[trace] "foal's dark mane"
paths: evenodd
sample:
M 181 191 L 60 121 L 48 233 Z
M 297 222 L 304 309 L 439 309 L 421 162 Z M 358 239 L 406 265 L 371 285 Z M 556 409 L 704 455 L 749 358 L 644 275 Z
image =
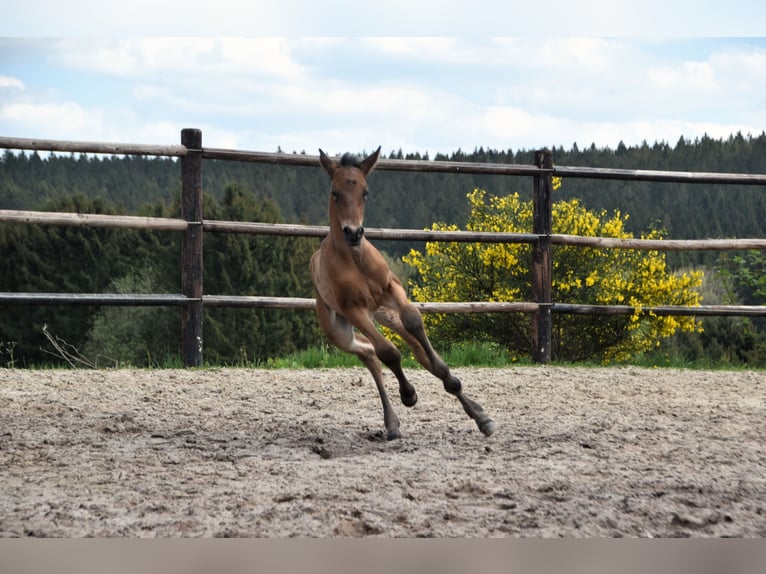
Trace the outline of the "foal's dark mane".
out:
M 361 161 L 357 155 L 347 152 L 341 157 L 341 167 L 360 167 Z

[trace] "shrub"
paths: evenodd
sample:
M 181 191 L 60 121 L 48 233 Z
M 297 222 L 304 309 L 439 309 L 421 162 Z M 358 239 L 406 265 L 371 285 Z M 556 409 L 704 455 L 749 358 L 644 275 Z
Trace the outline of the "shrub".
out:
M 83 354 L 99 367 L 107 366 L 130 365 L 137 367 L 154 367 L 169 359 L 179 355 L 180 339 L 180 310 L 161 307 L 104 307 L 95 314 L 92 326 L 89 332 Z M 166 292 L 167 288 L 162 284 L 158 270 L 149 263 L 137 267 L 127 275 L 112 281 L 109 291 L 120 293 L 143 293 Z
M 674 274 L 669 270 L 663 252 L 554 246 L 552 257 L 553 276 L 552 297 L 557 302 L 606 305 L 619 304 L 636 306 L 635 314 L 594 316 L 555 314 L 553 318 L 552 349 L 554 359 L 617 361 L 658 346 L 660 340 L 680 331 L 700 330 L 694 317 L 662 316 L 641 312 L 642 307 L 661 305 L 699 305 L 702 271 Z M 416 301 L 497 301 L 532 300 L 531 271 L 531 246 L 526 244 L 448 243 L 427 242 L 424 252 L 413 250 L 402 259 L 418 271 L 419 277 L 409 282 L 412 296 Z M 440 314 L 425 316 L 434 340 L 449 344 L 467 340 L 489 340 L 505 346 L 512 351 L 528 353 L 531 347 L 529 316 L 516 314 Z M 533 202 L 521 200 L 518 193 L 503 197 L 488 196 L 485 191 L 477 189 L 468 195 L 471 211 L 465 228 L 470 231 L 527 232 L 532 228 Z M 553 203 L 553 233 L 622 238 L 634 237 L 624 228 L 628 217 L 618 211 L 611 215 L 589 211 L 576 199 Z M 435 222 L 433 230 L 457 230 L 457 226 Z M 661 239 L 662 231 L 650 230 L 642 238 Z

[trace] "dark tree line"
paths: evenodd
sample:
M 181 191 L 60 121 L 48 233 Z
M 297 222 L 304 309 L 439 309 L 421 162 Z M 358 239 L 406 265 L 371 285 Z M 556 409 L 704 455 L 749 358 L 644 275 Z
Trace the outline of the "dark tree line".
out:
M 0 290 L 12 292 L 84 292 L 179 293 L 180 280 L 180 234 L 174 231 L 154 232 L 142 230 L 1 224 L 0 229 Z M 20 366 L 63 362 L 43 333 L 43 328 L 94 363 L 109 365 L 130 363 L 141 366 L 157 364 L 179 356 L 181 310 L 172 308 L 130 307 L 7 306 L 0 312 L 0 339 L 2 364 Z M 316 240 L 212 233 L 204 237 L 205 291 L 210 294 L 312 296 L 312 291 L 306 264 L 317 244 Z M 205 357 L 212 363 L 234 363 L 270 357 L 320 343 L 313 315 L 299 311 L 206 309 L 205 316 Z M 282 222 L 278 207 L 270 200 L 259 200 L 239 186 L 231 185 L 225 190 L 222 202 L 205 195 L 205 209 L 211 218 L 224 220 Z M 116 213 L 121 211 L 107 202 L 77 195 L 43 203 L 42 209 L 86 213 Z M 140 213 L 162 217 L 178 217 L 180 210 L 178 200 L 168 207 L 146 206 Z
M 0 291 L 104 292 L 108 291 L 179 292 L 179 233 L 9 224 L 0 224 Z M 181 168 L 176 160 L 164 158 L 52 155 L 6 152 L 0 158 L 0 208 L 178 217 Z M 588 209 L 629 213 L 628 230 L 637 232 L 653 226 L 665 229 L 669 238 L 766 237 L 766 193 L 763 187 L 747 187 L 585 180 L 566 179 L 554 200 L 579 197 Z M 140 365 L 178 354 L 180 311 L 176 309 L 129 308 L 7 307 L 0 309 L 0 350 L 3 363 L 26 364 L 55 361 L 41 332 L 43 325 L 76 348 Z M 321 169 L 206 160 L 203 165 L 204 216 L 208 219 L 326 223 L 328 183 Z M 463 225 L 470 210 L 465 195 L 478 186 L 497 196 L 517 192 L 527 199 L 531 196 L 531 178 L 525 177 L 380 172 L 370 176 L 371 191 L 366 226 L 423 229 L 438 220 Z M 312 296 L 306 265 L 316 240 L 258 237 L 229 234 L 206 234 L 205 243 L 205 293 Z M 553 148 L 554 162 L 559 165 L 766 174 L 766 133 L 758 136 L 733 135 L 725 139 L 704 138 L 615 148 Z M 272 356 L 319 342 L 313 314 L 302 312 L 211 309 L 205 314 L 206 359 L 228 363 Z M 533 151 L 479 149 L 436 155 L 433 160 L 531 164 Z M 671 255 L 673 265 L 713 265 L 717 255 L 709 251 Z M 417 245 L 399 242 L 379 242 L 395 258 Z M 403 159 L 429 159 L 428 155 L 395 150 L 388 157 Z

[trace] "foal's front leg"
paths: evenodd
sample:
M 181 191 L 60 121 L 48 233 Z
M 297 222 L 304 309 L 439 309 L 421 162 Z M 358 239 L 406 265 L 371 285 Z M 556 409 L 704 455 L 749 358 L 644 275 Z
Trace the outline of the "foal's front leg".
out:
M 398 439 L 401 435 L 399 429 L 400 422 L 391 404 L 384 387 L 381 365 L 375 354 L 375 349 L 368 339 L 362 335 L 354 333 L 351 323 L 344 317 L 331 310 L 322 300 L 318 298 L 316 308 L 318 319 L 323 332 L 332 343 L 343 351 L 356 355 L 372 375 L 379 393 L 384 413 L 384 422 L 388 440 Z
M 372 375 L 380 396 L 384 413 L 384 425 L 386 429 L 387 440 L 393 440 L 401 437 L 399 428 L 400 424 L 399 419 L 394 410 L 386 392 L 383 381 L 383 376 L 380 362 L 375 355 L 373 347 L 367 339 L 361 334 L 355 334 L 351 352 L 355 353 L 367 368 Z
M 372 345 L 376 357 L 391 370 L 398 380 L 400 395 L 403 404 L 408 407 L 414 406 L 417 402 L 417 392 L 405 375 L 401 366 L 401 354 L 394 344 L 389 341 L 379 332 L 366 310 L 362 309 L 347 310 L 348 319 L 364 336 L 367 341 Z

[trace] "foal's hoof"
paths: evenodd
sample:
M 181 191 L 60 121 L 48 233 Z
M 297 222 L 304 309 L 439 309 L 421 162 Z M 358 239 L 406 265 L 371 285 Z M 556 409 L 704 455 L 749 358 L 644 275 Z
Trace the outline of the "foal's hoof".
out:
M 393 428 L 395 429 L 389 429 L 387 433 L 387 440 L 389 441 L 399 439 L 402 437 L 398 428 Z
M 492 419 L 488 419 L 478 424 L 480 431 L 486 436 L 492 435 L 496 428 L 496 424 Z
M 403 405 L 407 407 L 413 407 L 417 402 L 418 398 L 417 394 L 413 389 L 413 392 L 409 395 L 402 394 L 400 395 Z

